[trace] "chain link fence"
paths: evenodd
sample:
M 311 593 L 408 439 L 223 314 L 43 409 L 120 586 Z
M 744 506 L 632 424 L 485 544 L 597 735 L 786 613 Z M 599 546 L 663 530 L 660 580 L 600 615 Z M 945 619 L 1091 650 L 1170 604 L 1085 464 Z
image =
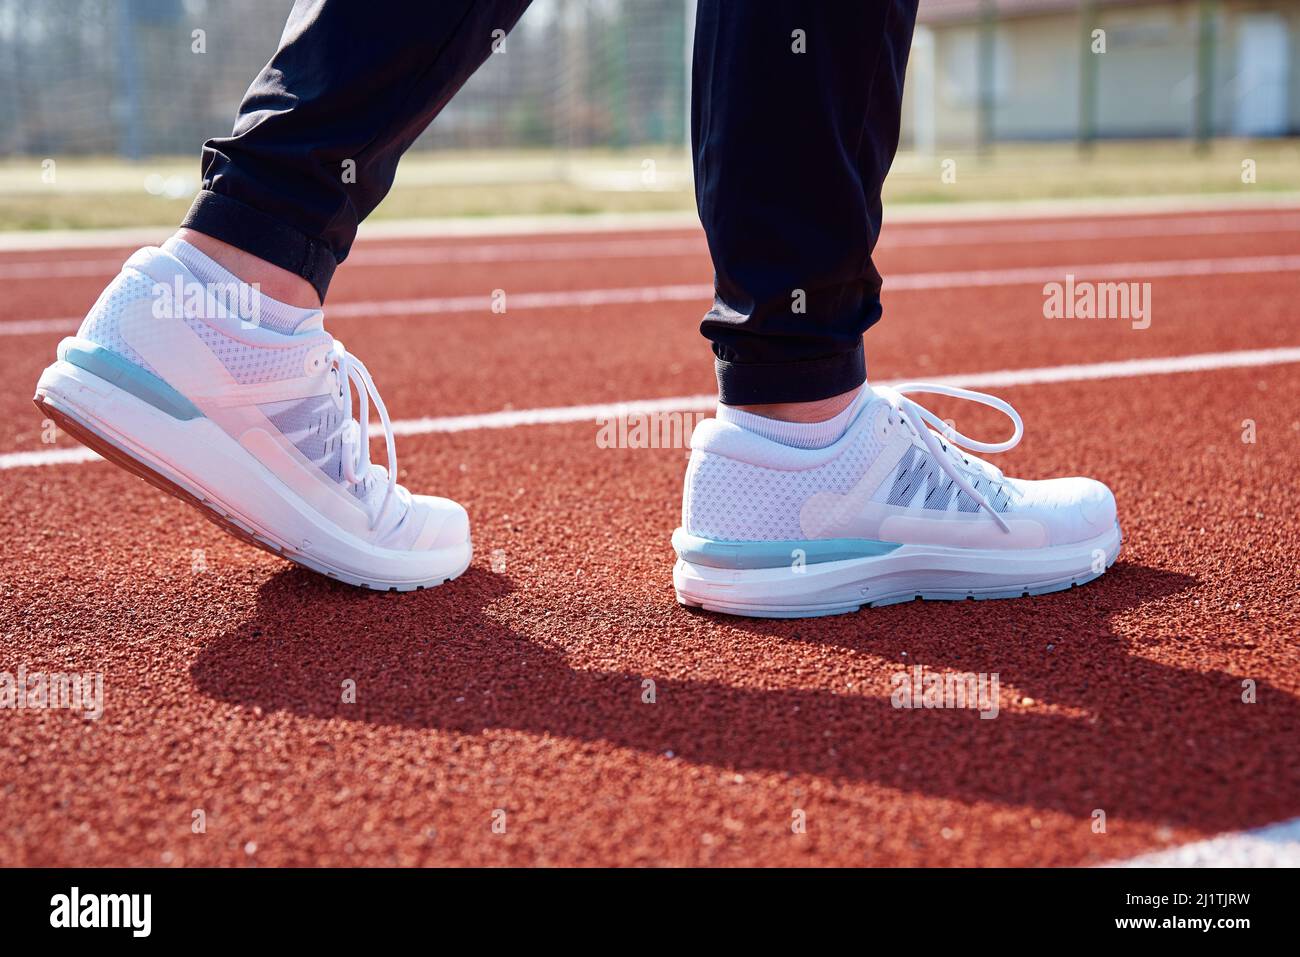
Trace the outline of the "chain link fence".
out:
M 273 52 L 293 0 L 0 0 L 0 155 L 115 155 L 127 158 L 194 154 L 204 138 L 229 133 L 237 105 L 252 78 Z M 688 127 L 686 57 L 691 0 L 535 0 L 500 52 L 493 54 L 417 143 L 415 149 L 582 149 L 684 144 Z

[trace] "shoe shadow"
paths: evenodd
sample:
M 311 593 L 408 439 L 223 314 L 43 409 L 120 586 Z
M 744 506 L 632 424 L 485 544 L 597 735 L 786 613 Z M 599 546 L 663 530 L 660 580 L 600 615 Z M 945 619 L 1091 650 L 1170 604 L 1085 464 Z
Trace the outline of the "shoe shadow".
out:
M 1300 813 L 1300 764 L 1279 743 L 1300 739 L 1300 700 L 1259 682 L 1256 705 L 1241 702 L 1243 676 L 1152 662 L 1111 626 L 1118 617 L 1197 585 L 1191 576 L 1121 563 L 1085 589 L 1012 602 L 914 603 L 814 621 L 758 621 L 689 613 L 735 633 L 838 646 L 901 671 L 918 664 L 933 670 L 999 673 L 1002 709 L 996 720 L 981 720 L 974 710 L 905 710 L 894 707 L 886 684 L 863 691 L 821 688 L 774 690 L 573 668 L 559 649 L 516 633 L 483 610 L 511 590 L 508 580 L 476 567 L 447 587 L 406 595 L 366 594 L 292 568 L 277 574 L 263 585 L 254 616 L 204 647 L 190 669 L 199 690 L 224 702 L 305 716 L 476 734 L 496 727 L 607 743 L 705 765 L 859 781 L 965 802 L 1053 809 L 1087 818 L 1098 807 L 1108 815 L 1210 830 L 1253 826 Z M 656 681 L 656 704 L 642 703 L 643 679 Z M 343 704 L 343 682 L 355 681 L 355 704 Z M 1193 644 L 1170 634 L 1162 642 Z

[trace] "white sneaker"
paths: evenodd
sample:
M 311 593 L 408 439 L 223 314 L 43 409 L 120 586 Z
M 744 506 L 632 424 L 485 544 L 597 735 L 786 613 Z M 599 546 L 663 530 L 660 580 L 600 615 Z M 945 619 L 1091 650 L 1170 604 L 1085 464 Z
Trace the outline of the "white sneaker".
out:
M 150 248 L 136 252 L 94 305 L 76 335 L 59 343 L 56 362 L 41 375 L 33 401 L 67 433 L 111 460 L 191 504 L 233 535 L 316 571 L 354 585 L 381 590 L 407 590 L 436 585 L 463 573 L 471 558 L 468 518 L 462 506 L 443 498 L 413 495 L 396 482 L 395 447 L 387 413 L 367 369 L 324 330 L 319 312 L 287 336 L 240 320 L 219 297 L 183 298 L 179 315 L 156 316 L 161 291 L 205 289 L 181 262 L 165 250 Z M 369 401 L 371 397 L 383 426 L 389 469 L 369 462 Z M 359 397 L 359 423 L 352 418 L 352 385 Z
M 1015 447 L 1024 430 L 1013 407 L 994 396 L 937 385 L 910 384 L 870 390 L 844 435 L 830 447 L 809 450 L 779 444 L 733 424 L 707 418 L 695 429 L 685 483 L 682 525 L 672 538 L 678 556 L 673 579 L 680 603 L 719 612 L 762 617 L 798 617 L 834 614 L 915 599 L 978 599 L 1028 596 L 1066 589 L 1100 576 L 1117 558 L 1121 541 L 1114 497 L 1105 485 L 1085 477 L 1030 481 L 1005 477 L 998 469 L 956 447 L 995 453 Z M 946 429 L 943 421 L 906 396 L 922 392 L 970 399 L 1003 411 L 1015 424 L 1014 436 L 1003 443 L 983 443 Z M 926 421 L 946 432 L 942 437 L 926 427 Z

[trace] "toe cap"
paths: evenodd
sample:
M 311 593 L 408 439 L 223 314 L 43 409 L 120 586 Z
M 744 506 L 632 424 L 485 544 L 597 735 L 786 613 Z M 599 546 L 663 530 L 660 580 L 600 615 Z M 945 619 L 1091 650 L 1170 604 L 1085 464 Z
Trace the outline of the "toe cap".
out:
M 1079 495 L 1079 507 L 1082 518 L 1088 531 L 1088 537 L 1094 537 L 1111 529 L 1117 521 L 1117 507 L 1115 498 L 1111 490 L 1104 484 L 1095 480 L 1085 478 L 1076 480 L 1082 485 Z
M 1117 521 L 1117 509 L 1114 495 L 1106 485 L 1093 479 L 1078 477 L 1071 477 L 1024 483 L 1025 496 L 1021 504 L 1028 514 L 1044 525 L 1050 545 L 1072 544 L 1095 538 L 1111 530 Z
M 420 511 L 424 522 L 413 548 L 419 550 L 431 550 L 464 544 L 470 537 L 469 517 L 465 509 L 457 503 L 449 499 L 433 496 L 415 495 L 412 505 Z

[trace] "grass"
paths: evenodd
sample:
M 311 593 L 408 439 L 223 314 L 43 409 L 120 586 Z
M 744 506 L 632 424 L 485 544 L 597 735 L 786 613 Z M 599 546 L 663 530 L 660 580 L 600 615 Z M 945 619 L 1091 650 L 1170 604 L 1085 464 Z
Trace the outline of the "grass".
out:
M 901 153 L 885 187 L 885 202 L 933 204 L 1071 198 L 1286 192 L 1300 191 L 1300 142 L 1293 140 L 1243 141 L 1219 140 L 1202 153 L 1183 141 L 1101 143 L 1085 155 L 1072 144 L 1001 144 L 988 155 L 940 150 L 933 156 Z M 633 151 L 585 151 L 578 153 L 547 151 L 417 154 L 405 159 L 393 190 L 373 215 L 377 219 L 691 210 L 694 201 L 687 158 L 683 150 L 656 148 Z M 0 231 L 174 225 L 183 216 L 199 183 L 198 158 L 157 158 L 138 163 L 102 158 L 56 159 L 53 182 L 43 182 L 42 157 L 15 157 L 0 161 Z M 1256 183 L 1242 183 L 1242 162 L 1255 161 Z

